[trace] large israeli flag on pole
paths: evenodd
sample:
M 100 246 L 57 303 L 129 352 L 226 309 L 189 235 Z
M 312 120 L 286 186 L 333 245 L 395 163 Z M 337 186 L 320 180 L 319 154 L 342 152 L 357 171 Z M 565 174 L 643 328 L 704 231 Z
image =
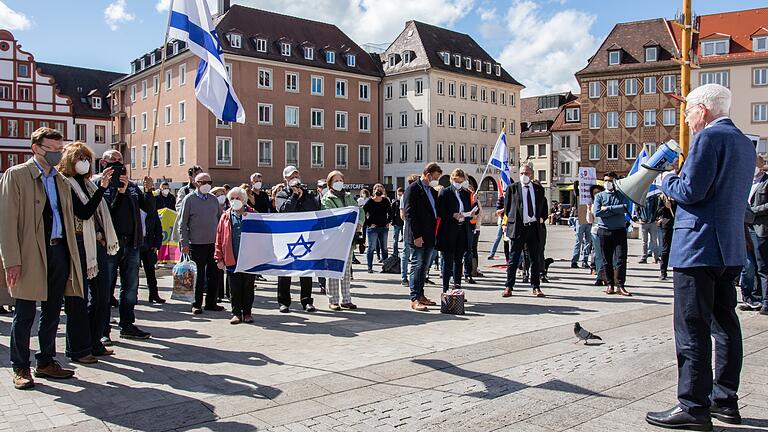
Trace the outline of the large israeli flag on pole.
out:
M 221 57 L 220 41 L 213 25 L 209 9 L 206 0 L 172 0 L 169 22 L 168 36 L 187 43 L 188 47 L 193 54 L 200 58 L 195 83 L 195 93 L 200 103 L 207 107 L 219 120 L 241 123 L 245 123 L 245 111 L 235 93 Z
M 505 132 L 503 128 L 498 138 L 488 164 L 500 170 L 500 176 L 503 186 L 503 191 L 512 184 L 511 174 L 509 167 L 509 158 Z
M 359 208 L 354 207 L 309 212 L 270 214 L 248 213 L 243 220 L 240 247 L 235 271 L 265 275 L 280 276 L 309 276 L 342 279 L 350 256 L 352 242 L 357 225 Z

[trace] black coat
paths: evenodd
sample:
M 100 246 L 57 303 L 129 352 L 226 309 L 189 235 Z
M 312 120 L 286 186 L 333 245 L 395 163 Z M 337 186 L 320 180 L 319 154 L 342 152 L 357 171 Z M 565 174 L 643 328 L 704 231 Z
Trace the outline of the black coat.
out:
M 763 174 L 749 204 L 749 212 L 753 214 L 751 222 L 757 236 L 761 238 L 768 237 L 768 174 Z
M 275 201 L 275 205 L 277 212 L 284 213 L 296 212 L 315 211 L 320 210 L 320 206 L 318 202 L 316 194 L 314 192 L 310 192 L 306 189 L 302 188 L 303 193 L 300 197 L 293 192 L 292 188 L 286 186 L 286 188 L 279 192 L 276 196 Z
M 162 225 L 157 211 L 151 211 L 146 213 L 145 224 L 145 232 L 144 243 L 142 249 L 148 249 L 153 248 L 158 249 L 162 246 L 163 234 Z
M 168 197 L 161 194 L 155 197 L 158 210 L 165 208 L 175 211 L 176 197 L 172 194 L 169 193 Z
M 518 182 L 509 186 L 505 192 L 504 207 L 505 214 L 507 215 L 507 236 L 514 239 L 519 237 L 523 226 L 523 193 L 521 184 Z M 532 182 L 529 184 L 533 187 L 535 198 L 535 217 L 537 221 L 546 220 L 548 217 L 548 206 L 543 187 L 536 183 Z M 538 223 L 540 228 L 542 223 Z
M 422 238 L 424 247 L 434 247 L 435 243 L 436 227 L 436 217 L 425 190 L 421 182 L 421 178 L 409 185 L 404 195 L 405 203 L 404 209 L 405 215 L 405 230 L 404 238 L 409 244 L 413 245 L 415 239 Z M 427 189 L 432 196 L 435 202 L 437 202 L 437 192 L 429 186 Z
M 461 225 L 453 216 L 453 214 L 460 212 L 459 204 L 453 187 L 444 187 L 439 194 L 436 206 L 439 222 L 437 230 L 436 246 L 437 250 L 458 253 L 463 253 L 466 249 L 467 244 L 466 239 L 467 230 L 470 230 L 470 218 L 466 218 Z M 463 211 L 467 212 L 471 211 L 470 193 L 463 189 L 458 192 L 463 205 Z M 463 236 L 464 241 L 458 241 L 459 237 Z

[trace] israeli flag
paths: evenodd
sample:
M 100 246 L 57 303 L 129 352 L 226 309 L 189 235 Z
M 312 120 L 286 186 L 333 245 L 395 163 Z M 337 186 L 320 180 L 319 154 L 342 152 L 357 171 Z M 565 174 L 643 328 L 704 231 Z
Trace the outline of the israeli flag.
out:
M 168 36 L 187 43 L 188 47 L 193 54 L 200 58 L 195 83 L 195 93 L 199 102 L 207 108 L 221 121 L 245 123 L 245 111 L 235 93 L 221 57 L 221 48 L 219 39 L 214 27 L 206 0 L 172 0 L 169 21 Z
M 241 272 L 277 276 L 306 276 L 342 279 L 350 256 L 351 247 L 357 225 L 359 208 L 354 207 L 308 212 L 270 214 L 248 213 L 243 219 L 240 245 L 235 272 Z
M 500 170 L 500 176 L 503 186 L 503 191 L 512 184 L 511 176 L 509 166 L 509 157 L 505 131 L 502 130 L 498 138 L 488 164 Z

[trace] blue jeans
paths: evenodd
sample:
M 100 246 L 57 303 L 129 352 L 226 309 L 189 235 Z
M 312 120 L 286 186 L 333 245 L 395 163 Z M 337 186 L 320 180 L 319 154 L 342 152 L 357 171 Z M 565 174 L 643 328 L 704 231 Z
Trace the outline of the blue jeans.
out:
M 604 265 L 603 260 L 603 256 L 602 251 L 599 240 L 597 234 L 590 233 L 591 238 L 593 247 L 592 249 L 594 253 L 593 264 L 594 262 L 596 276 L 596 280 L 601 280 L 601 274 Z
M 369 227 L 367 230 L 368 241 L 367 260 L 368 270 L 372 270 L 373 266 L 373 253 L 380 247 L 382 252 L 382 259 L 386 260 L 388 257 L 387 240 L 388 228 L 384 227 L 377 227 L 373 228 Z
M 139 274 L 140 252 L 138 248 L 125 245 L 121 245 L 117 255 L 107 256 L 106 274 L 107 280 L 111 281 L 115 280 L 117 274 L 120 276 L 119 310 L 119 325 L 121 329 L 125 329 L 133 327 L 135 322 L 135 307 L 137 303 L 139 278 Z M 108 322 L 104 330 L 104 336 L 109 336 L 110 330 Z
M 403 226 L 393 225 L 393 255 L 398 256 L 399 256 L 399 250 L 398 243 L 402 241 L 403 241 L 403 236 L 402 234 L 403 230 Z
M 503 236 L 503 228 L 501 224 L 499 224 L 498 227 L 497 234 L 489 254 L 489 256 L 495 256 L 496 253 L 499 245 L 502 240 Z
M 409 261 L 411 254 L 411 247 L 408 242 L 404 241 L 403 244 L 403 252 L 401 256 L 401 277 L 402 281 L 407 281 L 409 273 L 408 268 Z
M 424 286 L 427 273 L 434 259 L 433 251 L 434 247 L 417 247 L 414 245 L 410 245 L 410 269 L 409 274 L 410 296 L 412 301 L 424 296 Z
M 753 295 L 759 302 L 761 294 L 762 296 L 763 308 L 768 308 L 768 238 L 761 238 L 756 235 L 754 230 L 750 230 L 755 251 L 757 282 L 755 288 L 753 291 Z
M 579 259 L 580 253 L 583 257 L 582 262 L 585 266 L 588 262 L 588 261 L 593 245 L 591 233 L 592 224 L 580 224 L 577 222 L 575 226 L 575 242 L 574 244 L 571 262 L 573 264 L 577 264 Z

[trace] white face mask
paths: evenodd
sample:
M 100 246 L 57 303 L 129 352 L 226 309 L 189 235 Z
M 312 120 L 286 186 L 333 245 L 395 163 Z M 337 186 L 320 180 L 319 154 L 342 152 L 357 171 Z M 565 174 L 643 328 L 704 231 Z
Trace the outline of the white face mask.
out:
M 226 196 L 224 195 L 218 195 L 217 198 L 218 202 L 223 205 L 226 201 Z
M 199 188 L 200 193 L 204 194 L 208 194 L 212 188 L 210 184 L 205 184 L 200 186 L 199 186 L 198 190 Z
M 333 191 L 334 190 L 338 192 L 342 191 L 345 183 L 342 181 L 337 181 L 332 184 Z
M 262 187 L 262 182 L 254 182 L 252 186 L 253 186 L 254 189 L 259 189 L 259 191 Z
M 398 194 L 397 197 L 399 200 L 402 200 L 403 196 L 403 194 Z
M 301 179 L 299 178 L 292 178 L 288 183 L 289 186 L 291 187 L 295 187 L 301 184 Z
M 163 189 L 162 191 L 161 189 L 161 194 L 165 197 L 166 197 L 170 194 L 170 190 L 168 189 Z
M 525 185 L 527 185 L 529 182 L 530 184 L 530 177 L 526 175 L 520 175 L 520 182 Z
M 429 184 L 430 187 L 434 188 L 438 186 L 439 185 L 439 181 L 437 180 L 431 180 Z
M 238 199 L 233 199 L 235 200 L 230 201 L 230 207 L 235 211 L 239 211 L 244 207 L 244 203 Z
M 86 175 L 89 171 L 91 166 L 90 162 L 86 160 L 79 160 L 75 165 L 75 170 L 78 174 L 82 175 Z
M 614 186 L 613 181 L 605 181 L 604 183 L 605 189 L 609 191 L 613 191 L 614 190 Z
M 457 190 L 461 190 L 462 186 L 462 183 L 454 182 L 452 183 L 453 187 Z

